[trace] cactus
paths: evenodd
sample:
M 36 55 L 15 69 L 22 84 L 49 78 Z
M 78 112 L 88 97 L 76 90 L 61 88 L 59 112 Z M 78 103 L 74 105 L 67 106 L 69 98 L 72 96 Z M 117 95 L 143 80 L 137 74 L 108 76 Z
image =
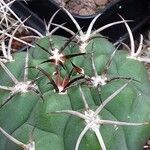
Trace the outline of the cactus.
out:
M 47 150 L 51 149 L 58 150 L 96 150 L 100 149 L 105 150 L 141 150 L 149 137 L 150 125 L 150 83 L 148 79 L 148 74 L 146 69 L 140 58 L 140 54 L 142 50 L 141 46 L 135 51 L 132 34 L 128 25 L 124 19 L 115 23 L 103 27 L 94 32 L 92 31 L 92 27 L 99 15 L 92 21 L 86 34 L 86 40 L 84 41 L 79 37 L 84 34 L 79 27 L 68 11 L 66 12 L 76 25 L 78 32 L 77 34 L 69 30 L 62 25 L 52 24 L 57 26 L 51 33 L 47 33 L 47 36 L 41 38 L 29 49 L 25 52 L 20 52 L 12 54 L 13 61 L 4 61 L 0 59 L 0 145 L 0 149 L 5 150 Z M 125 23 L 131 39 L 131 53 L 124 50 L 118 50 L 119 46 L 115 47 L 109 41 L 99 34 L 94 36 L 103 29 L 118 23 Z M 53 32 L 59 28 L 63 28 L 71 33 L 72 37 L 69 39 L 59 36 L 53 35 Z M 53 17 L 58 13 L 56 12 L 50 21 L 51 24 Z M 46 27 L 49 31 L 50 24 Z

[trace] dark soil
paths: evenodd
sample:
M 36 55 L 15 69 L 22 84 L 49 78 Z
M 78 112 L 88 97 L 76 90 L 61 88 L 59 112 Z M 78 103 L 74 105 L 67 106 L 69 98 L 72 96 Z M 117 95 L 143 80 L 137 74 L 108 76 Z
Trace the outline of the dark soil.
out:
M 69 12 L 70 10 L 70 13 L 77 15 L 90 15 L 94 14 L 98 11 L 100 11 L 106 7 L 108 3 L 109 4 L 111 1 L 115 1 L 113 0 L 55 0 L 59 5 L 64 6 Z
M 32 32 L 24 30 L 20 31 L 22 32 L 17 32 L 17 34 L 15 34 L 15 38 L 16 37 L 25 41 L 26 42 L 31 43 L 35 41 L 35 40 L 36 39 L 29 37 L 34 35 Z M 12 45 L 12 49 L 13 51 L 11 52 L 15 52 L 21 49 L 26 46 L 26 45 L 16 40 L 13 40 L 12 43 L 11 47 Z M 29 38 L 24 38 L 27 37 Z

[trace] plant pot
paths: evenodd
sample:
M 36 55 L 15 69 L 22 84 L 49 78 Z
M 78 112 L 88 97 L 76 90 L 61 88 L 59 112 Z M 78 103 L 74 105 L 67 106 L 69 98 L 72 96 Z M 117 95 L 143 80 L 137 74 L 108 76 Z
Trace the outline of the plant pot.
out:
M 15 1 L 12 5 L 11 7 L 14 12 L 23 20 L 27 18 L 28 18 L 26 22 L 24 23 L 27 25 L 35 29 L 41 33 L 41 34 L 45 34 L 45 27 L 44 23 L 41 18 L 40 18 L 33 12 L 23 3 L 20 1 Z
M 148 7 L 148 0 L 142 0 L 144 1 L 138 0 L 116 0 L 111 3 L 104 9 L 100 12 L 102 14 L 97 20 L 94 26 L 94 30 L 102 26 L 115 21 L 121 20 L 119 16 L 118 17 L 118 13 L 126 19 L 134 20 L 134 22 L 130 23 L 130 27 L 131 27 L 134 33 L 135 33 L 140 30 L 141 27 L 149 20 Z M 44 18 L 47 22 L 51 17 L 59 8 L 59 6 L 52 0 L 33 0 L 30 2 L 28 2 L 28 7 L 35 12 L 39 16 L 43 19 Z M 109 37 L 110 38 L 114 41 L 119 40 L 123 40 L 127 39 L 126 30 L 124 25 L 123 24 L 121 25 L 117 25 L 101 32 L 102 34 Z M 76 32 L 77 31 L 74 25 L 70 19 L 67 15 L 63 10 L 60 10 L 60 11 L 56 16 L 54 20 L 55 23 L 61 24 L 65 22 L 67 22 L 65 26 L 72 30 Z M 88 26 L 91 21 L 97 14 L 86 16 L 73 15 L 74 17 L 80 25 L 82 27 L 84 27 L 83 30 L 86 30 Z M 59 31 L 55 33 L 61 35 L 69 37 L 67 36 L 70 36 L 63 30 L 59 30 Z
M 29 26 L 36 30 L 42 34 L 44 35 L 45 33 L 45 27 L 44 23 L 41 18 L 40 18 L 29 9 L 24 4 L 19 1 L 17 1 L 12 4 L 11 8 L 20 19 L 23 20 L 27 18 L 28 18 L 25 23 L 25 25 Z M 19 42 L 15 40 L 12 43 L 12 49 L 14 49 L 18 51 L 19 49 L 19 51 L 24 50 L 26 50 L 27 46 L 26 45 Z M 27 32 L 24 28 L 23 30 L 23 25 L 22 27 L 23 32 L 22 30 L 22 32 L 16 35 L 19 39 L 20 38 L 27 34 L 28 35 L 34 35 L 34 33 L 32 32 Z M 35 39 L 28 39 L 30 38 L 26 39 L 26 42 L 33 43 Z

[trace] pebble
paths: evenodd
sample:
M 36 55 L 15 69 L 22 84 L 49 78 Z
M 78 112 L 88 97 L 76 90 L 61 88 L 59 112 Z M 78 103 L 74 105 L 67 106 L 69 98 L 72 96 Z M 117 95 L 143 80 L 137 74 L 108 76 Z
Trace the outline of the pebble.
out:
M 95 4 L 99 6 L 107 4 L 108 0 L 94 0 Z

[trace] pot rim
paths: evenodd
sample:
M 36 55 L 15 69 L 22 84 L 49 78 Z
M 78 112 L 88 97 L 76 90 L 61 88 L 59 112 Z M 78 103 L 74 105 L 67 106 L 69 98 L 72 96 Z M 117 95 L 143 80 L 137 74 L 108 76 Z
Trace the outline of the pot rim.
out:
M 89 15 L 82 15 L 72 14 L 73 17 L 79 19 L 89 19 L 93 18 L 99 14 L 101 13 L 102 15 L 104 13 L 110 8 L 116 4 L 125 0 L 112 0 L 112 2 L 108 3 L 105 8 L 101 10 L 96 12 L 95 14 Z M 59 9 L 60 7 L 57 2 L 56 2 L 53 0 L 48 0 Z M 61 9 L 64 13 L 65 13 L 65 11 Z

